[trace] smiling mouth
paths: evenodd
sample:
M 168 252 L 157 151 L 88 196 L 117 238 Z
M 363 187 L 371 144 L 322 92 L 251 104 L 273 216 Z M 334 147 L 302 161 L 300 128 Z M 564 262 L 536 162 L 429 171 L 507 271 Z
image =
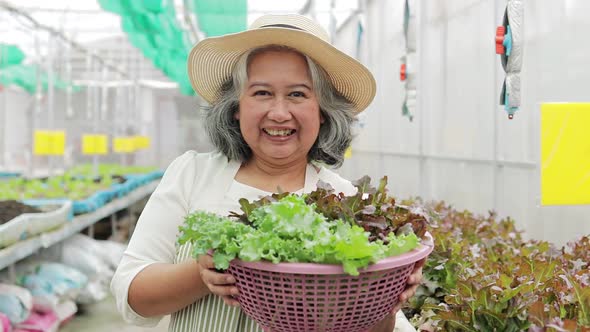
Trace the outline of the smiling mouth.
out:
M 284 137 L 293 135 L 295 132 L 295 130 L 293 129 L 282 129 L 278 130 L 270 129 L 263 129 L 263 131 L 267 134 L 271 136 L 278 137 Z

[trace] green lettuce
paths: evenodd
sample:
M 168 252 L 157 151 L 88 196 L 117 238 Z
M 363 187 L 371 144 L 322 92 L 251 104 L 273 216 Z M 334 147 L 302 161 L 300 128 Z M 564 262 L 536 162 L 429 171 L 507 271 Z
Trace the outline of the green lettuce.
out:
M 197 257 L 212 251 L 215 267 L 223 270 L 228 268 L 231 260 L 238 258 L 245 261 L 298 262 L 341 264 L 345 272 L 351 275 L 358 275 L 360 269 L 387 257 L 401 254 L 418 247 L 419 238 L 412 232 L 397 235 L 390 231 L 384 239 L 370 240 L 371 233 L 356 224 L 340 219 L 328 220 L 323 214 L 318 212 L 317 206 L 313 203 L 306 202 L 308 195 L 282 194 L 279 200 L 269 200 L 263 205 L 249 208 L 247 215 L 242 221 L 202 211 L 197 211 L 187 216 L 184 224 L 180 227 L 179 246 L 189 242 L 193 245 L 192 256 Z

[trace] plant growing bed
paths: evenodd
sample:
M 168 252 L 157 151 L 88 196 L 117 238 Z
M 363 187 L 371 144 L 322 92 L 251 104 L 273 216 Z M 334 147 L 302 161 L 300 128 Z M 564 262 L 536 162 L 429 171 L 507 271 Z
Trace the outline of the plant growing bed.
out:
M 53 201 L 31 202 L 36 206 L 35 207 L 15 201 L 0 201 L 0 210 L 4 206 L 8 207 L 7 211 L 13 212 L 4 214 L 4 218 L 13 217 L 3 222 L 0 226 L 0 248 L 6 247 L 35 235 L 61 227 L 65 223 L 71 218 L 72 202 L 65 200 Z
M 90 167 L 77 167 L 60 176 L 56 176 L 40 179 L 34 179 L 18 178 L 0 182 L 0 200 L 47 199 L 67 199 L 73 201 L 73 214 L 81 214 L 91 212 L 116 198 L 122 197 L 138 187 L 161 177 L 164 172 L 156 171 L 147 172 L 154 168 L 142 167 L 125 167 L 109 165 L 101 165 L 97 176 L 93 175 Z
M 558 247 L 546 241 L 524 240 L 511 218 L 499 219 L 492 211 L 487 215 L 476 215 L 468 211 L 459 211 L 442 202 L 430 204 L 438 214 L 432 227 L 432 232 L 435 239 L 435 248 L 424 268 L 425 283 L 419 289 L 406 312 L 407 317 L 415 316 L 413 320 L 415 326 L 425 331 L 582 331 L 590 331 L 590 236 L 582 236 L 562 247 Z
M 15 178 L 0 182 L 0 200 L 42 199 L 69 199 L 74 201 L 86 199 L 96 192 L 109 189 L 115 185 L 125 183 L 129 178 L 147 176 L 151 173 L 155 173 L 153 167 L 129 167 L 110 164 L 102 164 L 98 166 L 98 171 L 95 175 L 92 165 L 83 165 L 75 167 L 64 174 L 59 176 L 54 176 L 38 179 Z
M 43 212 L 38 208 L 27 205 L 15 200 L 6 200 L 4 201 L 0 201 L 0 225 L 5 223 L 22 214 L 27 213 L 36 213 Z

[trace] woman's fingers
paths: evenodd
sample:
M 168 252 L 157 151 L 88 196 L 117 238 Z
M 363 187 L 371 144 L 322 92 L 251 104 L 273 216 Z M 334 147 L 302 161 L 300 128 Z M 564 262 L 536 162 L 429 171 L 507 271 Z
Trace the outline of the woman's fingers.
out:
M 420 284 L 416 284 L 411 286 L 410 286 L 399 295 L 398 301 L 394 308 L 393 307 L 392 313 L 394 314 L 401 309 L 404 304 L 416 293 L 417 288 Z
M 410 285 L 414 285 L 419 284 L 422 282 L 422 267 L 418 267 L 420 268 L 415 269 L 409 277 L 407 282 L 409 286 Z
M 235 279 L 232 275 L 225 273 L 220 273 L 215 270 L 215 268 L 212 257 L 207 255 L 203 255 L 198 258 L 198 262 L 200 266 L 200 275 L 202 280 L 208 288 L 211 293 L 220 296 L 226 304 L 236 306 L 240 304 L 232 297 L 239 294 L 237 287 L 235 287 Z
M 412 272 L 408 278 L 406 288 L 399 296 L 398 302 L 392 311 L 394 314 L 401 309 L 405 302 L 409 300 L 413 296 L 414 296 L 418 287 L 422 281 L 422 270 L 424 265 L 426 261 L 424 258 L 416 263 Z
M 204 283 L 214 285 L 230 285 L 235 283 L 235 279 L 229 274 L 223 273 L 219 273 L 214 270 L 203 268 L 201 268 L 200 273 L 201 278 Z
M 225 304 L 232 306 L 239 306 L 239 302 L 232 297 L 226 296 L 222 296 L 224 297 L 221 297 Z
M 421 261 L 416 262 L 414 266 L 414 270 L 418 269 L 416 268 L 421 268 L 425 265 L 427 257 L 420 260 Z
M 234 285 L 236 280 L 230 274 L 222 273 L 215 272 L 214 270 L 206 269 L 202 268 L 200 272 L 201 278 L 211 291 L 211 292 L 222 296 L 237 295 L 237 289 Z
M 403 303 L 410 299 L 411 297 L 415 295 L 418 285 L 419 284 L 416 284 L 403 291 L 399 298 L 399 302 Z
M 232 297 L 239 294 L 238 288 L 234 286 L 235 280 L 231 275 L 218 273 L 211 270 L 203 269 L 202 275 L 204 275 L 203 280 L 211 292 L 211 293 L 221 297 L 224 302 L 228 305 L 234 306 L 238 306 L 239 302 Z
M 212 256 L 208 255 L 202 255 L 198 257 L 198 262 L 201 267 L 207 269 L 213 269 L 215 268 L 214 263 Z

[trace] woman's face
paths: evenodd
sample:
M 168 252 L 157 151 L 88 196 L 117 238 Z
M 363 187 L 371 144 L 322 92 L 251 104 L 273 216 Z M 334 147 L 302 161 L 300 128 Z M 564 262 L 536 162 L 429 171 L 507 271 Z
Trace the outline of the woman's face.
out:
M 241 132 L 246 142 L 253 151 L 254 158 L 260 158 L 267 162 L 280 165 L 299 162 L 307 162 L 307 155 L 318 135 L 322 120 L 317 99 L 313 89 L 312 83 L 305 58 L 295 52 L 281 51 L 268 51 L 256 55 L 251 61 L 248 68 L 248 80 L 241 97 L 239 111 L 236 116 L 240 123 Z

